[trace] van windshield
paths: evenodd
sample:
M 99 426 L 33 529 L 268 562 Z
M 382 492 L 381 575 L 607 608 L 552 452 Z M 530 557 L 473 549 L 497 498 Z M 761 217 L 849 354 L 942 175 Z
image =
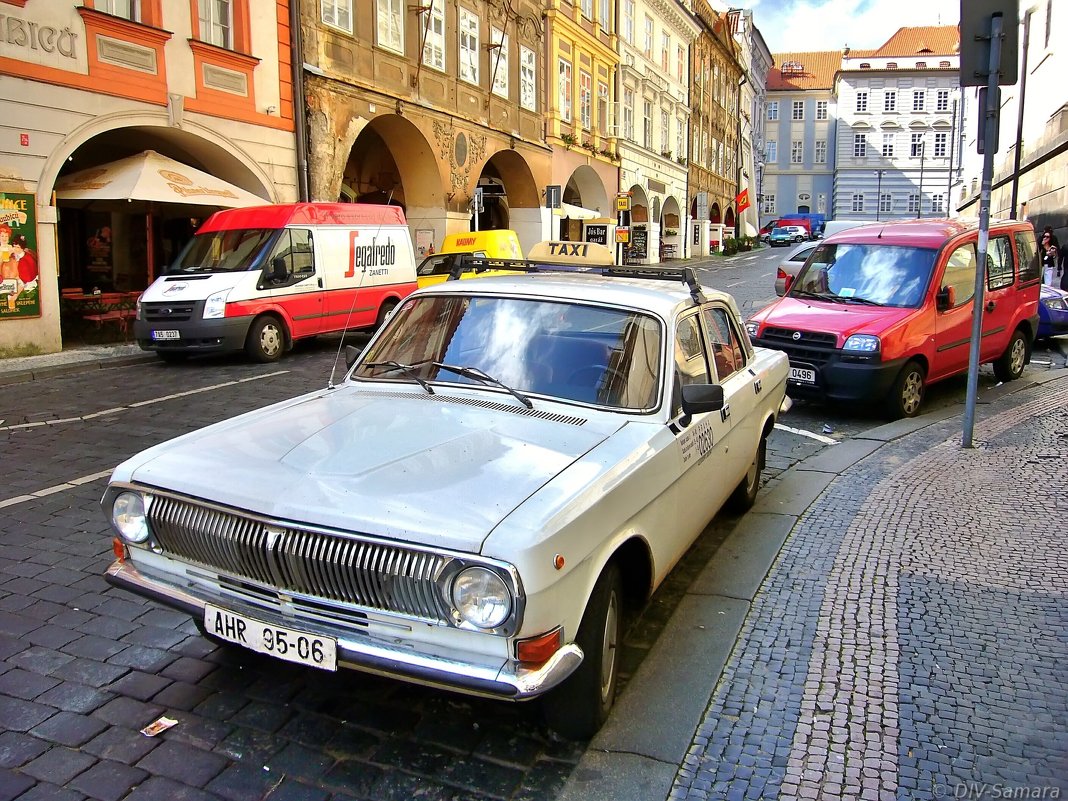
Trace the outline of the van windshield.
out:
M 916 247 L 873 244 L 825 244 L 818 247 L 792 284 L 787 294 L 794 297 L 812 297 L 837 302 L 900 307 L 918 307 L 922 301 L 929 283 L 936 256 L 936 250 Z
M 195 235 L 184 248 L 167 271 L 170 274 L 229 272 L 260 269 L 271 242 L 279 233 L 279 229 L 242 229 L 218 231 Z

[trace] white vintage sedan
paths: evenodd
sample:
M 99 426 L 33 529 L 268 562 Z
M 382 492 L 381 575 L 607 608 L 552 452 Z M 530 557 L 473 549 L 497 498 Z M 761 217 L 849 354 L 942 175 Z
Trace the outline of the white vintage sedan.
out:
M 220 423 L 146 450 L 116 467 L 102 504 L 117 536 L 117 558 L 106 573 L 110 583 L 186 611 L 211 638 L 319 669 L 352 668 L 467 693 L 518 701 L 545 695 L 548 723 L 565 736 L 589 738 L 605 720 L 614 700 L 624 610 L 639 607 L 725 503 L 744 510 L 755 501 L 768 436 L 786 400 L 787 359 L 777 351 L 752 348 L 730 296 L 699 287 L 691 270 L 556 271 L 449 282 L 418 291 L 400 305 L 338 384 Z

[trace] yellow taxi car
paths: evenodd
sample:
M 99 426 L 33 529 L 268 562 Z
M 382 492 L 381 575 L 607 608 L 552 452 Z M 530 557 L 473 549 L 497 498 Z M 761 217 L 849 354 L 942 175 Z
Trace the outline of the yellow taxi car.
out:
M 523 260 L 523 252 L 516 232 L 512 230 L 500 229 L 453 234 L 447 235 L 443 241 L 441 252 L 433 254 L 424 259 L 417 269 L 417 281 L 420 288 L 440 283 L 447 279 L 461 257 L 465 255 L 489 259 Z M 479 274 L 483 276 L 495 274 L 492 270 Z M 460 277 L 473 277 L 473 274 L 465 274 Z

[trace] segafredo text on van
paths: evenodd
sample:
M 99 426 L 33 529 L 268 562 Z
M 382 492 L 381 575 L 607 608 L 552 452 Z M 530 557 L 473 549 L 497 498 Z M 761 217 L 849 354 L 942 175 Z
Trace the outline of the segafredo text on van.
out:
M 276 360 L 298 339 L 342 330 L 379 326 L 395 305 L 417 287 L 414 251 L 402 209 L 393 206 L 334 203 L 297 203 L 221 211 L 206 220 L 172 266 L 144 292 L 138 304 L 134 330 L 140 348 L 157 352 L 164 359 L 180 359 L 192 354 L 245 349 L 250 357 L 263 362 Z

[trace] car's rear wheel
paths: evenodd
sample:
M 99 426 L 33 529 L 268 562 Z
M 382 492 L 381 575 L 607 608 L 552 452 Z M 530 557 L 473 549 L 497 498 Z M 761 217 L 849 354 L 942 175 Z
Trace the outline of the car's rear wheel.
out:
M 618 565 L 609 563 L 599 577 L 592 592 L 575 640 L 585 655 L 578 669 L 545 698 L 543 709 L 548 726 L 564 737 L 580 740 L 591 738 L 606 721 L 614 701 L 618 680 L 622 631 L 622 582 Z
M 994 373 L 998 380 L 1002 382 L 1012 381 L 1020 378 L 1027 362 L 1028 350 L 1026 337 L 1021 330 L 1016 330 L 1003 353 L 993 364 Z
M 285 349 L 286 337 L 283 325 L 275 316 L 265 315 L 254 322 L 248 333 L 245 345 L 245 349 L 248 356 L 256 361 L 265 363 L 277 361 L 282 355 Z
M 888 417 L 892 420 L 915 417 L 918 413 L 924 396 L 926 376 L 924 369 L 918 362 L 913 360 L 908 362 L 898 375 L 887 401 L 886 409 Z
M 766 438 L 762 437 L 746 474 L 730 496 L 726 505 L 729 510 L 738 513 L 745 512 L 754 505 L 760 485 L 761 472 L 765 462 L 766 450 Z

